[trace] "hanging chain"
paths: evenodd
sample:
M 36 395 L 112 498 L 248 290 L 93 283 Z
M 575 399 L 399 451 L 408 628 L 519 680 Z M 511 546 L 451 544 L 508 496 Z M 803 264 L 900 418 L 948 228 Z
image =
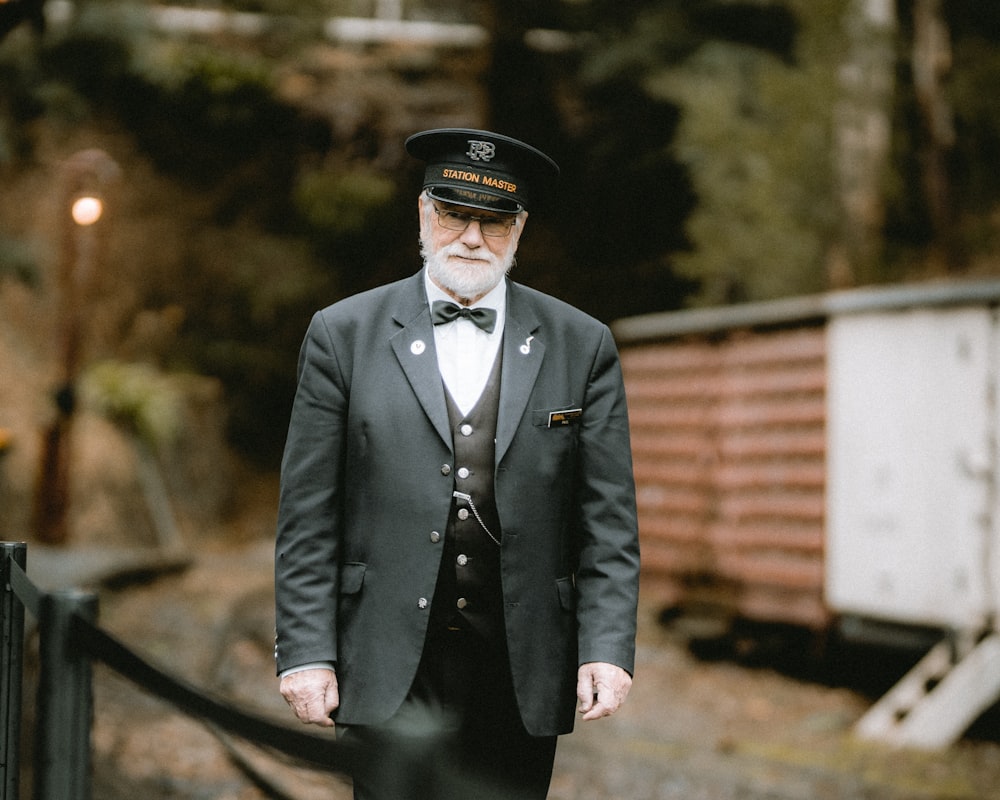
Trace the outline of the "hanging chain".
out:
M 497 546 L 501 546 L 501 541 L 495 536 L 492 533 L 483 521 L 470 494 L 457 491 L 453 491 L 453 496 L 458 499 L 466 501 L 469 505 L 475 518 L 489 537 Z

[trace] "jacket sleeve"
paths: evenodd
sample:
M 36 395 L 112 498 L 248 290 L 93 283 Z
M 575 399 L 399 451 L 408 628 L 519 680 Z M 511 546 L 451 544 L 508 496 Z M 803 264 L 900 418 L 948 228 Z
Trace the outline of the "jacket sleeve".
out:
M 576 577 L 579 663 L 608 662 L 633 673 L 639 576 L 639 545 L 628 419 L 623 380 L 618 354 L 610 331 L 606 327 L 590 371 L 579 443 L 578 509 L 579 553 Z
M 299 354 L 298 381 L 282 463 L 275 559 L 276 640 L 275 653 L 277 672 L 308 663 L 321 661 L 336 662 L 339 536 L 342 518 L 343 456 L 346 438 L 348 390 L 335 347 L 322 315 L 318 313 L 312 319 Z

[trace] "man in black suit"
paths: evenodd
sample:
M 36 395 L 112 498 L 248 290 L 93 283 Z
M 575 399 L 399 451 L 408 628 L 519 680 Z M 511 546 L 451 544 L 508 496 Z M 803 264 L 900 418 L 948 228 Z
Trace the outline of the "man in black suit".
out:
M 634 662 L 639 555 L 626 402 L 617 351 L 608 327 L 570 306 L 507 279 L 530 207 L 551 195 L 559 169 L 549 157 L 523 142 L 483 130 L 445 129 L 417 133 L 405 142 L 409 153 L 427 164 L 418 204 L 423 271 L 404 280 L 342 300 L 314 315 L 300 353 L 298 384 L 283 462 L 276 554 L 277 661 L 282 693 L 302 722 L 337 727 L 339 735 L 379 748 L 400 740 L 433 742 L 461 778 L 481 783 L 481 796 L 545 800 L 558 736 L 573 729 L 575 708 L 586 721 L 615 713 L 629 692 Z M 355 774 L 355 798 L 440 797 L 421 758 L 394 772 L 400 760 L 384 756 L 376 768 Z M 443 738 L 418 736 L 429 727 Z

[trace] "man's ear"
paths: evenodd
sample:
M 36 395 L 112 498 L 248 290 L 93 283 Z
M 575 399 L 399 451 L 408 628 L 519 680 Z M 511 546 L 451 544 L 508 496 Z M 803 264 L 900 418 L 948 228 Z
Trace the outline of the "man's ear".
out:
M 521 211 L 518 216 L 518 223 L 515 227 L 515 231 L 514 235 L 516 236 L 515 243 L 515 248 L 519 241 L 519 240 L 525 229 L 528 216 L 528 211 Z
M 426 223 L 425 204 L 426 201 L 423 193 L 417 197 L 418 218 L 421 234 L 425 234 L 424 228 Z

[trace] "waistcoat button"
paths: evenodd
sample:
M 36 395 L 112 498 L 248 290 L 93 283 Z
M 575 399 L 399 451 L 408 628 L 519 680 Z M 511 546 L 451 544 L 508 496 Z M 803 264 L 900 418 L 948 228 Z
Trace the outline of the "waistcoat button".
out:
M 460 426 L 460 431 L 462 435 L 468 437 L 473 433 L 473 426 L 467 423 Z
M 458 468 L 457 474 L 460 479 L 465 479 L 469 477 L 471 473 L 469 469 L 465 467 Z
M 468 606 L 468 602 L 466 598 L 459 598 L 456 603 L 457 609 L 464 609 Z
M 468 519 L 469 515 L 469 509 L 461 508 L 457 510 L 457 515 L 460 520 L 464 520 Z

